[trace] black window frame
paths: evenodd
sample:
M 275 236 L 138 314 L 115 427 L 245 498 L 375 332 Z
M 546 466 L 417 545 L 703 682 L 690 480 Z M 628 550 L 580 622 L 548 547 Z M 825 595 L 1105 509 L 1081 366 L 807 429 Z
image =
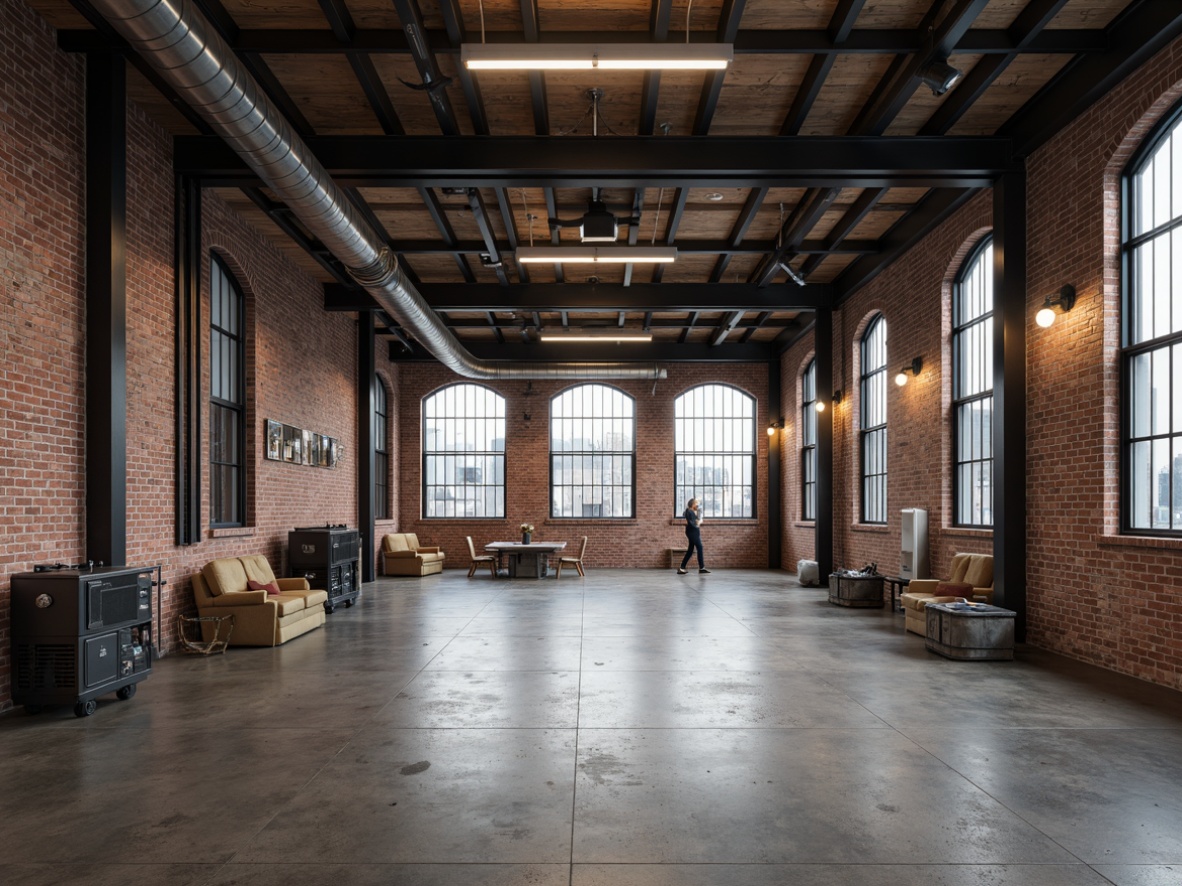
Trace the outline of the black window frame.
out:
M 221 257 L 211 252 L 210 271 L 210 324 L 209 460 L 210 528 L 244 527 L 247 521 L 246 396 L 246 299 L 236 277 Z M 233 326 L 224 323 L 223 319 L 233 319 Z
M 888 512 L 887 389 L 887 341 L 888 327 L 884 316 L 878 313 L 867 326 L 859 342 L 860 356 L 859 402 L 860 506 L 860 522 L 869 525 L 886 525 Z M 881 349 L 881 358 L 872 369 L 872 358 L 879 356 L 870 352 L 872 348 Z M 881 330 L 881 342 L 874 341 L 874 336 Z M 871 410 L 881 410 L 880 416 Z
M 628 520 L 636 518 L 636 447 L 637 413 L 635 398 L 616 386 L 591 382 L 571 386 L 554 394 L 549 404 L 549 518 L 555 520 Z M 569 422 L 568 429 L 573 433 L 577 424 L 590 421 L 627 422 L 627 433 L 609 435 L 603 442 L 608 443 L 614 438 L 629 442 L 630 446 L 622 448 L 582 449 L 555 449 L 556 439 L 567 440 L 556 429 L 556 422 Z M 580 415 L 558 415 L 555 407 L 562 399 L 572 400 L 583 391 L 582 402 L 595 401 L 598 391 L 606 392 L 628 406 L 631 415 L 598 415 L 591 413 Z M 573 471 L 575 458 L 580 460 L 579 469 L 601 478 L 605 476 L 604 463 L 610 465 L 606 474 L 616 478 L 618 472 L 627 475 L 618 482 L 560 483 L 555 479 L 565 473 L 558 466 L 558 459 L 569 460 Z M 602 514 L 605 502 L 604 490 L 614 490 L 608 497 L 613 503 L 619 501 L 619 491 L 626 492 L 627 513 Z M 574 513 L 576 490 L 599 490 L 591 496 L 601 500 L 588 502 L 580 497 L 579 513 Z M 560 494 L 568 488 L 571 492 L 569 508 L 559 502 Z M 589 512 L 597 506 L 600 513 Z
M 815 379 L 816 373 L 816 361 L 815 356 L 807 365 L 801 377 L 801 474 L 801 521 L 816 522 L 816 457 L 817 423 Z
M 460 519 L 471 520 L 504 519 L 506 514 L 506 461 L 507 401 L 503 395 L 489 387 L 469 382 L 458 382 L 441 387 L 422 398 L 420 413 L 421 464 L 420 515 L 423 520 Z M 436 418 L 441 422 L 457 423 L 451 426 L 452 440 L 457 439 L 458 423 L 464 422 L 464 440 L 478 438 L 493 445 L 480 449 L 436 449 L 428 447 L 428 410 L 433 403 L 451 401 L 453 414 L 461 396 L 458 392 L 469 388 L 482 393 L 486 401 L 481 415 L 448 414 Z M 491 432 L 478 433 L 476 422 L 493 423 Z M 455 513 L 460 503 L 465 511 L 469 502 L 474 513 Z M 488 512 L 488 490 L 492 491 L 492 513 Z M 486 482 L 490 473 L 494 482 Z M 444 502 L 441 507 L 434 506 L 436 502 Z M 447 440 L 446 428 L 442 437 Z
M 991 252 L 994 237 L 989 235 L 982 238 L 967 255 L 953 280 L 951 314 L 952 379 L 951 408 L 952 526 L 992 530 L 994 523 L 996 492 L 993 477 L 994 456 L 992 434 L 994 407 L 993 384 L 993 342 L 994 294 L 992 286 L 981 286 L 980 291 L 988 301 L 989 309 L 964 320 L 966 292 L 972 278 L 979 274 L 992 276 Z M 966 357 L 966 342 L 977 342 L 974 351 L 978 360 L 977 375 L 981 380 L 980 390 L 965 395 L 961 384 L 969 371 L 964 364 Z M 976 496 L 966 502 L 965 472 L 973 477 L 972 490 Z M 976 427 L 964 418 L 973 412 L 981 415 Z M 966 439 L 966 430 L 975 431 L 976 440 Z M 981 519 L 971 519 L 979 502 Z M 988 502 L 984 491 L 988 487 Z
M 389 431 L 388 397 L 385 386 L 380 376 L 375 375 L 373 380 L 374 388 L 373 444 L 374 452 L 374 518 L 378 520 L 389 520 L 391 513 L 390 486 Z
M 753 520 L 758 516 L 758 456 L 757 427 L 758 405 L 756 398 L 736 386 L 718 382 L 709 382 L 691 387 L 674 399 L 674 444 L 673 517 L 681 517 L 690 498 L 700 499 L 702 517 L 718 519 Z M 734 448 L 691 448 L 683 445 L 689 436 L 695 438 L 703 435 L 687 433 L 690 427 L 701 430 L 694 422 L 710 422 L 717 428 L 722 421 L 731 423 L 723 436 L 733 440 L 740 435 L 750 441 L 750 449 Z M 696 392 L 716 389 L 730 397 L 730 403 L 742 402 L 749 415 L 736 415 L 721 409 L 715 414 L 702 415 L 686 414 L 683 404 L 689 403 Z M 713 464 L 699 464 L 690 470 L 720 472 L 725 476 L 729 466 L 730 475 L 741 472 L 749 482 L 717 482 L 709 483 L 685 477 L 687 458 L 694 461 L 713 460 Z M 733 513 L 737 490 L 741 513 Z M 720 398 L 715 396 L 708 399 L 717 407 L 720 403 Z M 726 513 L 728 502 L 731 512 Z
M 1182 384 L 1173 380 L 1182 374 L 1182 293 L 1171 284 L 1168 305 L 1178 329 L 1136 340 L 1135 328 L 1146 306 L 1142 302 L 1137 256 L 1163 236 L 1170 238 L 1170 248 L 1165 252 L 1172 258 L 1182 247 L 1182 206 L 1177 206 L 1173 215 L 1159 223 L 1153 218 L 1148 229 L 1134 234 L 1137 214 L 1141 211 L 1137 183 L 1159 150 L 1169 144 L 1171 151 L 1169 194 L 1173 195 L 1175 179 L 1182 176 L 1182 101 L 1164 116 L 1130 160 L 1121 178 L 1121 349 L 1119 359 L 1120 391 L 1120 522 L 1122 534 L 1176 539 L 1182 537 L 1182 414 L 1174 412 L 1182 395 L 1173 385 Z M 1148 526 L 1134 524 L 1134 513 L 1137 502 L 1132 451 L 1139 445 L 1152 445 L 1162 441 L 1167 447 L 1164 491 L 1167 527 L 1154 527 L 1152 514 L 1155 491 L 1160 503 L 1163 493 L 1161 477 L 1150 476 L 1144 493 L 1150 513 Z M 1142 357 L 1152 363 L 1156 354 L 1164 354 L 1166 391 L 1158 400 L 1166 404 L 1165 430 L 1139 431 L 1136 427 L 1140 413 L 1135 366 Z M 1144 407 L 1150 425 L 1154 419 L 1152 380 Z M 1176 272 L 1170 264 L 1171 283 Z M 1152 456 L 1147 469 L 1154 469 Z M 1147 304 L 1153 305 L 1152 293 Z

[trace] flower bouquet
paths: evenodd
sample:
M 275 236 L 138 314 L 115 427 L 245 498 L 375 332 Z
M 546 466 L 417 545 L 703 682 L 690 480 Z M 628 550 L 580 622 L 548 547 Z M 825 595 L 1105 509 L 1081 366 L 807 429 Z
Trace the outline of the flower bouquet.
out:
M 520 526 L 522 534 L 522 544 L 529 544 L 531 541 L 532 533 L 534 530 L 534 524 L 523 522 Z

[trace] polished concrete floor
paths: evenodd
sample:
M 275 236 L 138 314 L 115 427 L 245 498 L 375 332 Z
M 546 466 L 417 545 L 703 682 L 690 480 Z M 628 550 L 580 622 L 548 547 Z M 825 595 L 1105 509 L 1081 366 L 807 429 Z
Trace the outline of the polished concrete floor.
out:
M 1175 886 L 1182 883 L 1182 695 L 1034 650 L 1020 650 L 1016 662 L 955 663 L 925 652 L 923 639 L 904 633 L 902 614 L 830 607 L 822 590 L 800 588 L 786 573 L 720 570 L 706 576 L 665 571 L 593 570 L 548 581 L 471 579 L 454 569 L 441 576 L 378 580 L 354 608 L 337 610 L 324 628 L 275 649 L 232 649 L 221 657 L 165 657 L 129 702 L 104 696 L 94 717 L 77 720 L 69 707 L 0 716 L 0 882 L 7 884 L 389 884 L 583 886 L 895 886 Z

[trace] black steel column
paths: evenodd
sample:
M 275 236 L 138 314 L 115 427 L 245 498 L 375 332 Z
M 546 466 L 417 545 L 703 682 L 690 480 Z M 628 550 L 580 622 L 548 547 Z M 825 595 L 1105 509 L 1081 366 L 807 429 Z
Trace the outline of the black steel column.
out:
M 126 157 L 126 75 L 124 58 L 114 53 L 92 53 L 87 56 L 86 114 L 86 409 L 86 557 L 99 563 L 126 565 Z
M 200 289 L 201 267 L 201 188 L 198 179 L 183 175 L 177 177 L 175 190 L 176 208 L 176 328 L 174 357 L 176 377 L 175 401 L 176 443 L 176 540 L 178 545 L 194 544 L 201 540 L 201 347 Z
M 781 452 L 783 444 L 783 431 L 777 430 L 768 439 L 768 487 L 767 498 L 768 520 L 768 569 L 780 569 L 782 562 L 781 525 L 782 521 L 781 468 Z M 781 400 L 780 360 L 768 364 L 768 422 L 778 422 L 782 419 L 783 407 Z
M 815 311 L 814 335 L 815 355 L 815 391 L 816 401 L 825 405 L 825 410 L 816 414 L 815 558 L 817 562 L 821 582 L 826 583 L 834 567 L 833 556 L 833 489 L 834 441 L 832 398 L 833 378 L 832 309 L 820 308 Z
M 1026 186 L 1024 170 L 1004 175 L 994 184 L 994 266 L 993 357 L 994 361 L 993 470 L 993 535 L 995 604 L 1016 612 L 1016 640 L 1024 640 L 1026 624 L 1026 471 L 1026 298 L 1027 243 L 1026 234 Z
M 360 311 L 357 325 L 357 461 L 358 525 L 365 555 L 362 560 L 362 582 L 371 582 L 375 580 L 376 553 L 374 549 L 375 525 L 374 481 L 375 477 L 374 400 L 375 370 L 375 326 L 373 312 Z

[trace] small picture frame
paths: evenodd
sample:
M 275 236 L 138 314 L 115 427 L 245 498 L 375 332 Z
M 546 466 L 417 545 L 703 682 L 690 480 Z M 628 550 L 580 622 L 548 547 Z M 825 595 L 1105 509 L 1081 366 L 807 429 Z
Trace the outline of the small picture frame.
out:
M 303 464 L 303 437 L 301 429 L 287 425 L 283 425 L 283 461 L 290 463 Z
M 313 465 L 316 464 L 312 457 L 312 442 L 315 435 L 309 430 L 304 429 L 300 431 L 301 437 L 301 450 L 304 464 Z
M 283 428 L 282 423 L 269 419 L 265 423 L 265 457 L 270 460 L 282 460 Z

